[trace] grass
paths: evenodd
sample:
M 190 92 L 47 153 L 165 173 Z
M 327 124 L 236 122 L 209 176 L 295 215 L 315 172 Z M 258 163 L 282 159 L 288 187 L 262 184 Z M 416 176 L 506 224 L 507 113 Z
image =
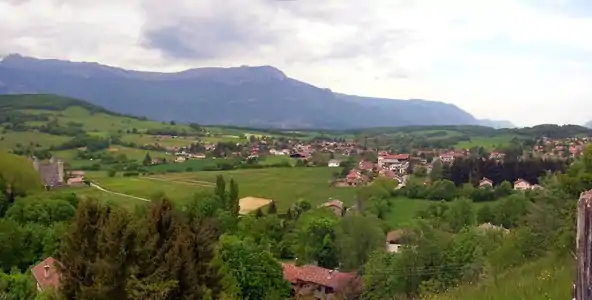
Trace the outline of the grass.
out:
M 402 197 L 392 199 L 392 206 L 390 210 L 384 217 L 384 219 L 389 227 L 393 229 L 405 227 L 409 226 L 413 221 L 416 217 L 416 215 L 419 211 L 427 209 L 428 206 L 434 202 L 426 200 L 411 199 Z
M 575 274 L 575 262 L 571 259 L 561 259 L 553 257 L 547 257 L 512 270 L 498 278 L 497 285 L 493 279 L 488 279 L 476 284 L 462 286 L 444 294 L 425 299 L 451 300 L 537 300 L 560 299 L 572 299 L 572 284 Z
M 492 137 L 477 136 L 471 137 L 471 141 L 462 141 L 456 144 L 454 148 L 461 149 L 469 149 L 475 147 L 482 147 L 488 150 L 492 150 L 497 147 L 502 146 L 509 143 L 512 139 L 516 137 L 515 135 L 502 135 L 498 136 Z
M 22 147 L 34 146 L 39 149 L 46 148 L 53 145 L 57 145 L 67 141 L 72 137 L 51 135 L 49 134 L 37 132 L 20 132 L 8 131 L 5 133 L 0 133 L 0 149 L 6 150 L 16 148 L 17 144 L 24 146 Z
M 160 172 L 186 172 L 190 170 L 193 171 L 203 171 L 206 167 L 211 166 L 213 167 L 216 166 L 216 162 L 224 161 L 227 159 L 219 159 L 207 158 L 205 159 L 189 159 L 182 163 L 170 163 L 158 165 L 150 166 L 146 168 L 149 172 L 159 173 Z
M 346 188 L 330 187 L 329 182 L 335 169 L 331 168 L 269 168 L 267 169 L 255 169 L 185 173 L 178 173 L 145 177 L 124 177 L 118 176 L 111 178 L 107 177 L 105 172 L 89 172 L 87 177 L 93 180 L 106 189 L 135 196 L 150 198 L 161 191 L 175 201 L 186 201 L 192 198 L 195 193 L 201 190 L 213 188 L 217 175 L 223 175 L 226 180 L 235 179 L 239 185 L 239 197 L 253 196 L 277 200 L 278 209 L 285 210 L 293 203 L 301 199 L 306 200 L 315 206 L 325 202 L 330 198 L 340 199 L 348 205 L 354 204 L 356 188 Z
M 198 137 L 188 137 L 166 138 L 160 138 L 156 136 L 144 134 L 126 134 L 121 137 L 122 142 L 130 143 L 132 142 L 138 145 L 153 144 L 157 144 L 166 147 L 176 147 L 187 146 L 198 141 Z
M 83 123 L 83 129 L 88 132 L 96 132 L 105 133 L 130 130 L 134 128 L 141 132 L 146 130 L 167 127 L 173 127 L 180 130 L 184 129 L 190 132 L 191 128 L 187 125 L 180 124 L 174 126 L 167 124 L 166 125 L 160 122 L 136 119 L 102 113 L 92 113 L 81 107 L 69 107 L 62 111 L 32 110 L 28 109 L 22 111 L 29 114 L 50 114 L 55 116 L 58 120 L 58 122 L 65 124 L 69 122 Z

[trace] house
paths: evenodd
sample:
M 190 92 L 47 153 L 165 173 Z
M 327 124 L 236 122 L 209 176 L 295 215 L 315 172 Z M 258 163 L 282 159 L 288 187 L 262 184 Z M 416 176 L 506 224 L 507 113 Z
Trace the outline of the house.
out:
M 60 283 L 60 275 L 57 269 L 56 265 L 61 263 L 50 256 L 40 263 L 35 266 L 31 269 L 33 276 L 36 281 L 37 290 L 40 292 L 45 291 L 52 288 L 58 288 Z
M 522 179 L 518 179 L 518 180 L 514 182 L 514 190 L 528 190 L 532 187 L 530 183 Z
M 440 154 L 438 158 L 444 163 L 450 163 L 454 161 L 455 157 L 456 156 L 452 153 L 446 153 L 444 154 Z
M 64 180 L 65 174 L 64 172 L 63 161 L 53 157 L 47 162 L 43 163 L 39 161 L 35 156 L 32 159 L 34 169 L 38 172 L 41 177 L 44 186 L 47 191 L 54 188 L 60 187 L 65 185 Z
M 329 208 L 334 214 L 338 216 L 342 216 L 343 214 L 344 206 L 342 201 L 335 199 L 333 200 L 331 200 L 320 205 L 320 207 L 322 207 Z
M 391 154 L 387 155 L 379 156 L 377 161 L 377 165 L 381 168 L 390 166 L 392 164 L 398 163 L 409 160 L 410 156 L 409 154 Z
M 356 273 L 346 273 L 328 269 L 312 265 L 306 265 L 298 267 L 292 264 L 283 263 L 282 265 L 284 278 L 292 284 L 292 292 L 294 295 L 311 297 L 312 299 L 327 300 L 342 299 L 338 296 L 345 294 L 349 296 L 352 294 L 359 294 L 361 291 L 361 281 Z
M 182 163 L 186 161 L 186 157 L 182 156 L 178 156 L 175 158 L 175 162 L 178 163 Z
M 484 177 L 479 183 L 479 188 L 485 188 L 489 187 L 489 188 L 493 187 L 493 181 L 489 179 Z
M 352 169 L 348 174 L 346 177 L 346 181 L 348 185 L 352 186 L 356 186 L 359 182 L 361 179 L 361 174 L 358 170 L 354 169 Z
M 410 165 L 408 161 L 403 161 L 405 162 L 401 162 L 390 164 L 389 169 L 397 173 L 398 174 L 403 175 L 407 174 L 407 170 L 408 170 Z
M 333 160 L 329 160 L 328 165 L 328 167 L 339 167 L 340 165 L 340 161 L 335 159 L 331 159 Z
M 393 253 L 399 253 L 402 251 L 402 247 L 406 244 L 406 239 L 407 239 L 405 230 L 399 229 L 400 230 L 396 230 L 388 232 L 386 236 L 386 247 L 388 252 Z

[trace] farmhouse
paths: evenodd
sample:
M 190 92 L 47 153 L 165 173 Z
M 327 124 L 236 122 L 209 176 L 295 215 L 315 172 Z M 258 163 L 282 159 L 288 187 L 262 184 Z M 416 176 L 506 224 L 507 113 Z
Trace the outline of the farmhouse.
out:
M 528 190 L 532 188 L 532 185 L 528 182 L 522 179 L 518 179 L 518 180 L 514 182 L 514 190 Z
M 182 156 L 178 156 L 177 158 L 176 156 L 175 162 L 178 163 L 182 163 L 186 161 L 186 157 Z
M 339 295 L 350 292 L 355 293 L 360 291 L 361 287 L 361 282 L 359 277 L 354 273 L 345 273 L 312 265 L 306 265 L 299 267 L 292 264 L 282 263 L 284 278 L 292 284 L 292 293 L 296 296 L 307 296 L 316 299 L 325 299 L 329 300 L 338 299 Z
M 329 160 L 328 165 L 328 167 L 339 167 L 340 165 L 340 161 L 335 159 L 331 159 L 333 160 Z
M 60 264 L 60 262 L 51 257 L 48 257 L 40 263 L 32 268 L 31 271 L 36 282 L 37 290 L 40 292 L 53 288 L 58 288 L 60 283 L 60 275 L 56 267 L 56 264 Z

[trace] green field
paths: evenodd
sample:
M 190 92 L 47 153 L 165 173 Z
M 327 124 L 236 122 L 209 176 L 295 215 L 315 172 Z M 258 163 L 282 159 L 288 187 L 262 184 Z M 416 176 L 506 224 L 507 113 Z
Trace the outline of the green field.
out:
M 8 131 L 5 133 L 0 133 L 0 149 L 8 150 L 9 149 L 14 149 L 19 143 L 22 147 L 27 148 L 30 146 L 41 149 L 60 144 L 67 141 L 71 139 L 71 137 L 63 136 L 58 136 L 44 133 L 36 132 L 18 132 Z
M 107 177 L 105 172 L 90 172 L 87 176 L 105 189 L 136 196 L 149 198 L 162 191 L 173 200 L 182 202 L 191 199 L 195 193 L 201 190 L 213 188 L 216 176 L 222 174 L 228 181 L 232 178 L 238 182 L 240 191 L 239 196 L 244 197 L 250 196 L 273 199 L 277 201 L 278 209 L 283 210 L 289 208 L 291 204 L 299 200 L 307 200 L 315 206 L 325 202 L 330 198 L 340 199 L 348 205 L 352 205 L 355 200 L 356 188 L 346 188 L 330 187 L 329 183 L 335 169 L 331 168 L 269 168 L 265 169 L 252 169 L 225 171 L 217 171 L 186 173 L 178 173 L 145 177 L 124 177 L 118 176 L 111 178 Z
M 487 150 L 492 150 L 498 147 L 503 146 L 509 143 L 512 139 L 518 137 L 515 135 L 499 135 L 501 136 L 489 137 L 477 136 L 471 137 L 471 141 L 462 141 L 456 144 L 454 148 L 461 149 L 470 149 L 474 147 L 482 147 Z
M 574 279 L 575 269 L 575 264 L 573 259 L 560 259 L 549 257 L 528 264 L 510 271 L 498 278 L 497 283 L 491 278 L 472 285 L 464 285 L 447 293 L 426 298 L 426 300 L 525 300 L 572 299 L 572 283 Z
M 140 132 L 142 132 L 148 129 L 154 129 L 166 127 L 173 127 L 179 130 L 184 130 L 191 131 L 192 129 L 187 125 L 180 124 L 173 126 L 159 122 L 146 120 L 142 120 L 103 113 L 93 113 L 81 107 L 77 107 L 73 106 L 61 111 L 34 110 L 30 109 L 22 110 L 20 111 L 30 114 L 49 114 L 56 117 L 60 123 L 65 124 L 69 122 L 74 122 L 83 124 L 83 129 L 88 132 L 103 133 L 115 132 L 136 129 Z

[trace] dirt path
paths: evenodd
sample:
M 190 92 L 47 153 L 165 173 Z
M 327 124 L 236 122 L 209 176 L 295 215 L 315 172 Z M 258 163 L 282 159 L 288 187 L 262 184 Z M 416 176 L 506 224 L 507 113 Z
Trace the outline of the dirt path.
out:
M 186 184 L 189 185 L 203 187 L 214 187 L 215 185 L 214 183 L 205 181 L 189 180 L 181 180 L 169 179 L 153 177 L 142 177 L 140 178 L 146 179 L 160 181 L 174 183 Z
M 117 192 L 112 191 L 105 189 L 98 185 L 92 182 L 91 181 L 90 186 L 107 193 L 122 196 L 132 198 L 138 200 L 147 202 L 151 202 L 151 200 L 144 198 L 134 196 Z

